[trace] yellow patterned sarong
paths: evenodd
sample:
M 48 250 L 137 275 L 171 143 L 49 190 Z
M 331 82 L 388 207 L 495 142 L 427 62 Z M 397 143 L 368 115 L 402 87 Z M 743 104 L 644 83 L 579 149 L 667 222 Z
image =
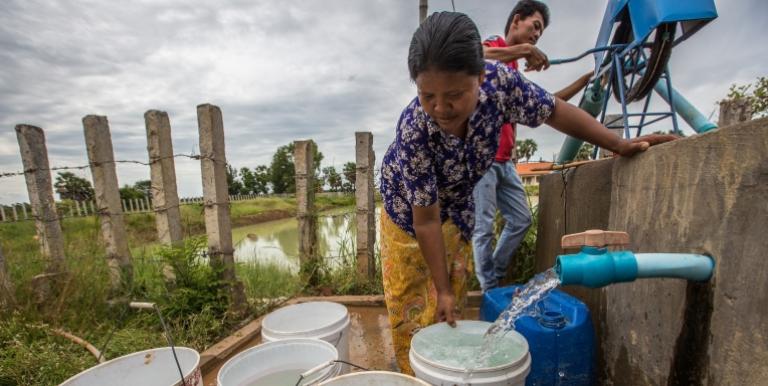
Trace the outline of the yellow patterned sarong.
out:
M 408 356 L 412 336 L 418 329 L 433 324 L 435 320 L 437 297 L 436 290 L 426 262 L 420 251 L 417 240 L 391 221 L 385 210 L 381 213 L 381 258 L 384 293 L 392 335 L 396 359 L 401 372 L 413 375 Z M 467 283 L 472 274 L 472 251 L 471 244 L 464 240 L 459 228 L 449 220 L 442 224 L 442 230 L 446 253 L 446 265 L 449 271 L 449 280 L 456 299 L 456 306 L 462 316 L 466 302 Z

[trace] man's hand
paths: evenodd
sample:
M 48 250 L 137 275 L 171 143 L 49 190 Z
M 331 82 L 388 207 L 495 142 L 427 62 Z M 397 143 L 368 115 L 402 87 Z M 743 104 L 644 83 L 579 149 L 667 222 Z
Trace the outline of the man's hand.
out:
M 645 151 L 648 147 L 678 139 L 680 138 L 678 136 L 671 134 L 651 134 L 642 136 L 626 141 L 622 141 L 615 152 L 622 156 L 631 156 L 639 152 Z
M 454 295 L 450 292 L 445 292 L 443 293 L 438 293 L 437 298 L 437 307 L 435 316 L 436 322 L 446 322 L 452 327 L 456 327 L 455 319 L 458 312 L 455 303 L 455 299 Z
M 525 71 L 539 71 L 548 69 L 550 65 L 547 56 L 543 52 L 533 45 L 529 43 L 525 43 L 521 45 L 524 46 L 524 57 L 526 60 L 526 66 Z

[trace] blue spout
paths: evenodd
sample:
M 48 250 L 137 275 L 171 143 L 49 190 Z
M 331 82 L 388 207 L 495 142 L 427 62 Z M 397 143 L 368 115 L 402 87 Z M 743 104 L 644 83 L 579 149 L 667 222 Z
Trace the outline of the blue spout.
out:
M 668 253 L 646 253 L 634 254 L 630 251 L 609 251 L 605 248 L 584 246 L 578 254 L 563 255 L 557 256 L 555 268 L 562 285 L 580 285 L 592 288 L 598 288 L 614 283 L 633 281 L 638 278 L 679 278 L 698 281 L 705 281 L 711 278 L 714 267 L 713 259 L 704 255 Z
M 636 253 L 635 257 L 637 261 L 638 272 L 637 277 L 642 278 L 660 277 L 669 278 L 678 278 L 699 281 L 706 281 L 711 278 L 714 268 L 714 260 L 708 256 L 693 254 L 671 253 Z

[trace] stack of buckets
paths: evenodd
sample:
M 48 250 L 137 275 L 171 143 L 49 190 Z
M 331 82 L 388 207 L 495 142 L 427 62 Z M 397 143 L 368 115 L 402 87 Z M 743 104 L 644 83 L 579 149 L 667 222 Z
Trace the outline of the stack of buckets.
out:
M 300 380 L 299 385 L 338 386 L 357 385 L 428 386 L 428 384 L 411 377 L 395 373 L 379 371 L 362 372 L 343 375 L 349 371 L 349 366 L 340 361 L 349 362 L 350 316 L 345 306 L 335 303 L 322 301 L 297 304 L 284 307 L 267 315 L 262 322 L 262 344 L 242 352 L 227 361 L 218 373 L 217 380 L 218 386 L 271 385 L 293 385 Z

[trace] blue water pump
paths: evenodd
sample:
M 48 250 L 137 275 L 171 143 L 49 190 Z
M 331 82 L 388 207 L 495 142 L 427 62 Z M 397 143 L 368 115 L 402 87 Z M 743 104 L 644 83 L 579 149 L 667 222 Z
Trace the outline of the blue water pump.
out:
M 563 236 L 561 244 L 564 249 L 577 247 L 581 249 L 579 253 L 557 256 L 555 268 L 562 285 L 580 285 L 592 288 L 598 288 L 614 283 L 633 281 L 638 278 L 679 278 L 697 281 L 706 281 L 711 278 L 714 268 L 714 260 L 707 255 L 672 253 L 636 253 L 626 250 L 609 251 L 608 247 L 629 245 L 628 233 L 598 230 L 589 230 L 585 232 Z

